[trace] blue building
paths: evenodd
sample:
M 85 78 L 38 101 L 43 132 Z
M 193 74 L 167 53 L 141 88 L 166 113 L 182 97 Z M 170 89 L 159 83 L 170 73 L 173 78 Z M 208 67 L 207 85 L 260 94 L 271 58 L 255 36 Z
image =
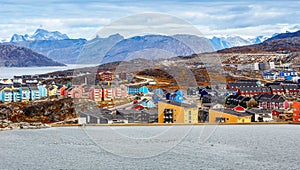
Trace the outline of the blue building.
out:
M 13 89 L 11 90 L 12 96 L 11 101 L 13 102 L 17 102 L 22 101 L 22 99 L 20 89 Z
M 5 88 L 1 90 L 1 102 L 11 102 L 12 100 L 12 90 Z
M 183 96 L 184 96 L 182 92 L 180 90 L 176 90 L 173 94 L 167 94 L 166 97 L 167 100 L 173 100 L 171 101 L 181 102 L 179 103 L 183 102 Z
M 30 89 L 27 87 L 21 87 L 19 88 L 21 96 L 21 100 L 26 101 L 30 100 Z
M 36 86 L 29 87 L 30 89 L 30 100 L 36 100 L 40 99 L 40 95 L 39 90 Z
M 200 93 L 200 98 L 201 100 L 204 96 L 209 94 L 209 90 L 212 91 L 209 89 L 202 89 Z
M 37 88 L 39 89 L 39 93 L 40 97 L 47 97 L 47 88 L 45 86 L 39 85 Z
M 165 95 L 164 94 L 163 90 L 159 88 L 160 89 L 155 89 L 154 94 L 161 96 Z
M 143 107 L 150 108 L 154 108 L 155 106 L 155 104 L 153 103 L 154 102 L 148 99 L 143 99 L 142 103 L 141 103 Z
M 273 80 L 277 79 L 277 75 L 272 72 L 263 72 L 262 75 L 263 78 L 266 79 L 273 79 Z
M 148 88 L 145 86 L 143 86 L 139 88 L 139 92 L 143 93 L 144 94 L 148 94 L 149 92 Z
M 153 102 L 156 104 L 159 103 L 157 102 L 163 99 L 163 97 L 161 96 L 156 94 L 155 93 L 152 97 Z
M 279 76 L 283 77 L 290 76 L 294 77 L 299 75 L 297 73 L 296 71 L 288 71 L 284 72 L 280 72 L 279 75 Z
M 130 94 L 128 95 L 133 94 L 137 94 L 138 93 L 140 88 L 136 86 L 131 86 L 127 87 L 127 94 Z

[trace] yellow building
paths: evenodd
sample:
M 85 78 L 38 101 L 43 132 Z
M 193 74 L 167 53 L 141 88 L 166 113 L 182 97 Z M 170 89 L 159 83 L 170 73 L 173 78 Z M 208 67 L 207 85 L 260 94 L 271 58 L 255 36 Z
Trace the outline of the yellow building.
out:
M 239 112 L 234 110 L 228 109 L 210 109 L 209 112 L 209 123 L 217 123 L 221 122 L 228 123 L 250 123 L 251 121 L 251 115 L 247 114 L 244 112 Z
M 58 94 L 57 93 L 58 87 L 55 85 L 53 85 L 47 89 L 48 94 L 46 95 L 51 96 Z
M 193 105 L 182 103 L 171 101 L 159 101 L 158 104 L 158 123 L 198 123 L 198 109 L 197 105 Z

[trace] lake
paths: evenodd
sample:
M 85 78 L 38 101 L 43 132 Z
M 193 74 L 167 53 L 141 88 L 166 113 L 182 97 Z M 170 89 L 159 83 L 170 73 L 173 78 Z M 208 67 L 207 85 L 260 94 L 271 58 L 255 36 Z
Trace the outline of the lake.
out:
M 300 154 L 299 150 L 300 142 L 300 125 L 223 125 L 214 127 L 196 126 L 178 126 L 174 127 L 166 126 L 153 127 L 155 126 L 115 127 L 59 127 L 46 129 L 32 130 L 16 130 L 0 132 L 0 169 L 299 169 L 300 165 Z M 201 139 L 204 132 L 209 134 L 207 140 Z
M 0 67 L 0 79 L 3 78 L 10 79 L 8 78 L 13 78 L 13 76 L 28 75 L 42 74 L 57 71 L 61 71 L 70 69 L 81 68 L 85 67 L 96 66 L 95 64 L 91 65 L 92 64 L 69 64 L 66 66 L 58 66 L 40 67 Z

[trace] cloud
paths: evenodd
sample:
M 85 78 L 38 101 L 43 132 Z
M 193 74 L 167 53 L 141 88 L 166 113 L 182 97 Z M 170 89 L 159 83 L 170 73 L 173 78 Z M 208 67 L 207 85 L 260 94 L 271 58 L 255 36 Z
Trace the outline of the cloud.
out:
M 43 1 L 37 0 L 14 0 L 16 1 L 1 2 L 0 8 L 1 12 L 0 19 L 0 39 L 7 39 L 14 33 L 24 34 L 34 32 L 41 24 L 46 29 L 59 31 L 67 34 L 71 37 L 78 38 L 79 36 L 89 38 L 102 28 L 127 16 L 148 12 L 153 12 L 164 13 L 181 19 L 195 26 L 203 32 L 208 35 L 215 33 L 232 34 L 256 35 L 267 34 L 272 31 L 276 32 L 280 32 L 285 29 L 294 30 L 299 29 L 300 11 L 300 2 L 291 0 L 287 1 L 269 1 L 265 0 L 237 1 L 239 0 L 223 1 L 219 0 L 215 1 L 208 0 L 198 1 L 175 1 L 171 0 L 163 1 L 155 0 L 143 1 L 131 0 L 127 1 L 113 0 L 109 1 L 85 0 L 67 0 L 63 1 L 53 0 L 47 0 Z M 170 24 L 168 18 L 160 17 L 152 19 L 151 23 L 155 25 L 165 22 Z M 135 20 L 137 26 L 130 29 L 137 29 L 140 22 L 145 22 L 142 20 Z M 127 25 L 124 22 L 123 26 Z

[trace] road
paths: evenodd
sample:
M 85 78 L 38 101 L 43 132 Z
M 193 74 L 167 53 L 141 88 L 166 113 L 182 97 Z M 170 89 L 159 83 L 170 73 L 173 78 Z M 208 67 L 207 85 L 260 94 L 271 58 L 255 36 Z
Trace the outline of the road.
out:
M 128 86 L 136 86 L 148 84 L 149 82 L 154 81 L 153 79 L 139 76 L 135 76 L 136 78 L 144 80 L 145 81 L 134 83 L 128 84 Z

